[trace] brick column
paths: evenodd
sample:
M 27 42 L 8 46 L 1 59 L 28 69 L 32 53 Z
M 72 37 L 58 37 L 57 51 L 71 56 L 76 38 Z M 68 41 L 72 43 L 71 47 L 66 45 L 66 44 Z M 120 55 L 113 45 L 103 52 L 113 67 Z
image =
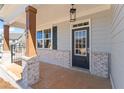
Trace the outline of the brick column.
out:
M 9 25 L 4 25 L 4 32 L 3 45 L 3 51 L 9 51 L 10 50 L 9 45 Z
M 27 33 L 26 44 L 26 55 L 27 57 L 31 57 L 36 55 L 36 16 L 37 10 L 31 6 L 27 6 L 29 7 L 26 7 L 25 11 L 26 9 L 26 29 Z

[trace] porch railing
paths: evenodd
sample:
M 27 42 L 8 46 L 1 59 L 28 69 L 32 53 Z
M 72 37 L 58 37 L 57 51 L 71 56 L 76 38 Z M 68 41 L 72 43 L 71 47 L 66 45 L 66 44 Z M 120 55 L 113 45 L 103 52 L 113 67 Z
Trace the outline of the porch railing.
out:
M 26 39 L 25 41 L 26 35 L 26 29 L 25 31 L 17 40 L 17 42 L 11 44 L 11 60 L 12 64 L 14 62 L 20 63 L 21 62 L 21 58 L 25 53 L 25 43 Z

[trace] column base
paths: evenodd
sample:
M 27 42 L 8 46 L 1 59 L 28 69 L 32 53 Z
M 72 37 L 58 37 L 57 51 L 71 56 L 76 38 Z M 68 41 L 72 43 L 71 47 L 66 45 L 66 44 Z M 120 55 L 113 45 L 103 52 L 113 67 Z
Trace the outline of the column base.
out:
M 22 79 L 26 87 L 27 86 L 31 86 L 33 84 L 37 83 L 39 81 L 40 71 L 39 73 L 39 68 L 40 64 L 39 66 L 39 60 L 38 56 L 33 57 L 29 57 L 23 56 L 22 59 L 22 68 L 23 70 L 22 75 Z

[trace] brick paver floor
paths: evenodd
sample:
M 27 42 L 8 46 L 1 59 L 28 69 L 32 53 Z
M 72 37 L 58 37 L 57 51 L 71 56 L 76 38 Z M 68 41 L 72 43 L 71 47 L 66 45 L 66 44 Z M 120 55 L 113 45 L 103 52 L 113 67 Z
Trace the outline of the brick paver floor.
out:
M 32 88 L 40 89 L 47 88 L 51 88 L 49 89 L 54 88 L 54 89 L 58 88 L 61 89 L 65 88 L 70 89 L 77 89 L 75 88 L 80 89 L 110 89 L 111 87 L 110 80 L 108 79 L 103 78 L 91 75 L 87 73 L 81 72 L 83 71 L 78 71 L 72 70 L 58 66 L 50 64 L 44 63 L 40 63 L 40 81 L 33 85 L 32 84 Z

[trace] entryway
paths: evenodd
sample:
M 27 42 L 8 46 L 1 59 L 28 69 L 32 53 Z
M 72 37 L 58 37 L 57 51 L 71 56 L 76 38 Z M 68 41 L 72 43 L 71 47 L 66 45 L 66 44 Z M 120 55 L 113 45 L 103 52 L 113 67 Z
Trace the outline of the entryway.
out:
M 89 22 L 85 22 L 83 23 L 74 24 L 73 26 L 72 33 L 72 66 L 77 67 L 88 69 L 89 69 Z

